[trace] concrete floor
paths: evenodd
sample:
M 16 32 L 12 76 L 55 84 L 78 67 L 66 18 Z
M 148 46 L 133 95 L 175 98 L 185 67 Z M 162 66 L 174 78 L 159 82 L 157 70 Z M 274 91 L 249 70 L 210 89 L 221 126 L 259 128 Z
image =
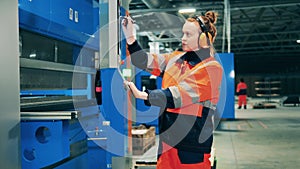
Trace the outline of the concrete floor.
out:
M 233 120 L 222 120 L 214 133 L 214 144 L 217 162 L 216 167 L 218 169 L 300 169 L 300 107 L 295 107 L 291 106 L 287 107 L 283 107 L 276 103 L 272 103 L 278 107 L 275 109 L 253 109 L 252 106 L 256 101 L 250 100 L 248 105 L 248 109 L 236 109 L 235 112 L 236 118 Z M 156 152 L 157 148 L 156 146 L 148 150 L 143 156 L 135 156 L 133 161 L 156 161 Z
M 243 109 L 236 109 L 235 115 L 237 119 L 233 120 L 222 121 L 215 133 L 215 140 L 214 144 L 216 149 L 217 165 L 217 169 L 293 169 L 300 168 L 300 111 L 300 107 L 285 107 L 277 105 L 277 109 L 252 109 L 250 102 L 249 108 L 245 110 Z

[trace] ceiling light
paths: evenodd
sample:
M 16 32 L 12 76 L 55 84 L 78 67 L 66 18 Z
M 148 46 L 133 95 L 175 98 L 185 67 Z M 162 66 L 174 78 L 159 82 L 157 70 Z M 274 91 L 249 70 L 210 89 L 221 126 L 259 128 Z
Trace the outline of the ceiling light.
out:
M 177 12 L 182 13 L 193 13 L 197 10 L 194 8 L 184 8 L 186 9 L 181 9 Z
M 32 53 L 28 56 L 31 58 L 35 58 L 36 57 L 36 53 Z
M 298 40 L 295 42 L 300 43 L 300 40 Z

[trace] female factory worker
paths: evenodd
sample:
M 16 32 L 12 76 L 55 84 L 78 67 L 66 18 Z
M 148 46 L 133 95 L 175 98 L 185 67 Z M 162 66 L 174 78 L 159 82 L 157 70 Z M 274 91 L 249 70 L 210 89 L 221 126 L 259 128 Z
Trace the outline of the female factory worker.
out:
M 215 12 L 209 11 L 203 16 L 188 18 L 183 26 L 182 48 L 184 52 L 176 52 L 169 54 L 162 55 L 148 54 L 141 49 L 134 36 L 135 31 L 130 16 L 126 17 L 122 22 L 122 26 L 131 56 L 131 60 L 134 65 L 149 72 L 154 75 L 162 77 L 162 89 L 139 91 L 133 82 L 125 82 L 130 88 L 133 94 L 137 98 L 142 99 L 149 104 L 162 107 L 159 119 L 159 137 L 160 137 L 158 153 L 157 169 L 207 169 L 212 167 L 209 160 L 213 138 L 212 137 L 213 126 L 212 125 L 212 116 L 219 98 L 219 89 L 222 77 L 222 67 L 214 58 L 214 50 L 212 45 L 217 34 L 215 24 L 217 17 Z

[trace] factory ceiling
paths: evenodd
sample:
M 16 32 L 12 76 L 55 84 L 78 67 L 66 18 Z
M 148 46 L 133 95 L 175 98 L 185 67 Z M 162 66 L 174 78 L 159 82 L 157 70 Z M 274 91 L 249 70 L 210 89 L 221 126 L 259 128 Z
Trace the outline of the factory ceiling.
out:
M 186 18 L 192 14 L 179 14 L 178 10 L 182 8 L 192 7 L 197 9 L 194 14 L 200 15 L 209 10 L 213 10 L 219 13 L 217 25 L 218 32 L 214 47 L 219 52 L 234 52 L 236 73 L 245 74 L 277 74 L 281 75 L 288 74 L 300 74 L 300 44 L 296 42 L 300 37 L 300 4 L 299 0 L 270 0 L 266 1 L 256 0 L 228 0 L 228 2 L 221 0 L 207 1 L 209 0 L 132 0 L 129 5 L 129 9 L 139 28 L 140 35 L 147 36 L 150 41 L 157 41 L 175 49 L 180 48 L 181 26 Z M 230 16 L 229 20 L 226 16 Z

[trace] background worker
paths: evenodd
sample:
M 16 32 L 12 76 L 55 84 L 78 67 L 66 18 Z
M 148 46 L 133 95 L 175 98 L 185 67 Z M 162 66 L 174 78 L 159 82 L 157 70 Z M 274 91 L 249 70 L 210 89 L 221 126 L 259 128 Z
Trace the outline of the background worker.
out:
M 219 97 L 219 90 L 222 78 L 222 66 L 214 59 L 214 49 L 212 45 L 217 34 L 215 24 L 217 17 L 215 12 L 209 11 L 203 16 L 188 18 L 184 24 L 182 30 L 183 34 L 182 41 L 182 48 L 185 52 L 177 52 L 162 55 L 150 54 L 144 52 L 137 42 L 134 36 L 135 31 L 130 17 L 126 17 L 122 22 L 124 32 L 133 64 L 138 67 L 149 72 L 154 75 L 162 77 L 162 89 L 139 91 L 133 82 L 125 82 L 129 87 L 136 98 L 143 99 L 149 105 L 159 106 L 161 108 L 159 120 L 159 143 L 157 169 L 211 169 L 211 164 L 209 160 L 213 138 L 212 134 L 213 130 L 212 116 L 214 113 Z
M 241 78 L 239 83 L 238 83 L 236 91 L 238 96 L 238 109 L 241 109 L 242 105 L 244 105 L 244 109 L 247 109 L 247 84 L 245 83 L 243 78 Z

